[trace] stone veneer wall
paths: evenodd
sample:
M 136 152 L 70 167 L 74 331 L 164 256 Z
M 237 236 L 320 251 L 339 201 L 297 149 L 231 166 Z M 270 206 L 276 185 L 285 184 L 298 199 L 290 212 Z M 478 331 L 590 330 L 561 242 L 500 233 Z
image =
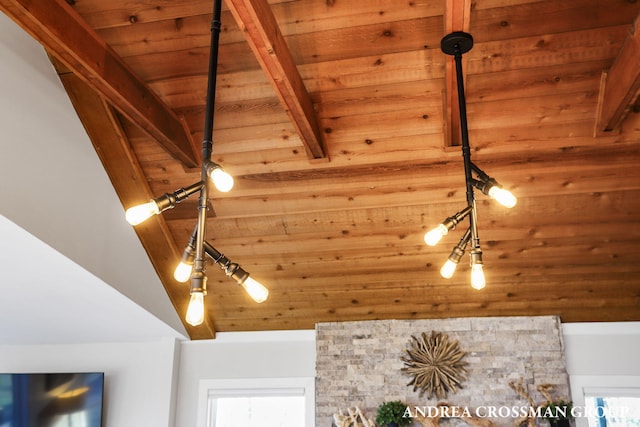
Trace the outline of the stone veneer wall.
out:
M 504 407 L 527 406 L 526 400 L 515 393 L 507 384 L 522 377 L 529 393 L 537 403 L 545 400 L 536 390 L 538 385 L 547 383 L 555 385 L 555 397 L 568 397 L 570 392 L 559 318 L 551 316 L 534 317 L 466 318 L 415 320 L 365 321 L 337 323 L 321 323 L 316 326 L 316 427 L 328 427 L 333 425 L 333 414 L 340 412 L 346 413 L 347 408 L 359 407 L 368 418 L 375 420 L 377 406 L 384 401 L 401 400 L 409 406 L 434 406 L 440 401 L 422 396 L 407 383 L 412 379 L 401 371 L 405 363 L 399 358 L 404 354 L 412 335 L 419 337 L 421 333 L 435 331 L 449 335 L 450 340 L 459 340 L 459 347 L 467 353 L 465 357 L 467 373 L 463 388 L 441 400 L 473 411 L 482 406 Z M 496 426 L 512 426 L 515 418 L 491 418 Z

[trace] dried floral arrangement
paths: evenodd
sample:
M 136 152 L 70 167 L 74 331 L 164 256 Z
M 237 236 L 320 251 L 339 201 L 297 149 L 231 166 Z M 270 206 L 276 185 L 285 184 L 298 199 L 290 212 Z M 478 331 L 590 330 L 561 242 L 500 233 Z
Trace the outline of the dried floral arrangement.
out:
M 449 392 L 455 393 L 466 378 L 466 363 L 462 360 L 466 354 L 460 348 L 457 340 L 453 341 L 449 339 L 448 335 L 433 331 L 429 335 L 423 332 L 419 338 L 412 336 L 407 348 L 405 349 L 406 355 L 401 357 L 406 366 L 401 370 L 414 378 L 407 385 L 413 385 L 413 391 L 420 390 L 420 397 L 426 392 L 428 399 L 434 396 L 438 399 L 446 398 Z
M 338 427 L 376 427 L 374 422 L 366 417 L 362 412 L 358 406 L 354 408 L 348 408 L 346 416 L 341 411 L 333 416 L 334 420 L 334 425 Z

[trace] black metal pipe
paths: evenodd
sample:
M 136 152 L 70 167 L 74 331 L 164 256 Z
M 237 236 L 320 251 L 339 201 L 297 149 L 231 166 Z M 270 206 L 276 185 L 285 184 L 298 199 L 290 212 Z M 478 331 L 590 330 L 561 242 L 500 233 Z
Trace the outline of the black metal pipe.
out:
M 206 256 L 204 244 L 206 233 L 206 227 L 208 203 L 209 185 L 207 173 L 213 146 L 213 128 L 215 93 L 216 84 L 219 41 L 219 36 L 221 28 L 221 0 L 214 0 L 213 15 L 211 29 L 211 36 L 207 95 L 206 99 L 204 133 L 202 145 L 202 156 L 201 179 L 204 183 L 201 190 L 198 205 L 198 216 L 195 247 L 195 254 L 191 285 L 191 292 L 206 292 Z
M 208 74 L 208 84 L 206 100 L 202 158 L 203 164 L 207 163 L 210 159 L 212 150 L 213 140 L 213 126 L 214 120 L 217 71 L 219 44 L 219 38 L 221 30 L 221 0 L 214 0 L 213 18 L 211 24 L 211 35 Z
M 192 184 L 185 188 L 181 188 L 177 190 L 172 193 L 167 193 L 157 198 L 153 199 L 153 202 L 155 202 L 158 208 L 159 212 L 174 208 L 176 204 L 182 201 L 201 190 L 203 183 L 201 182 Z
M 473 186 L 471 182 L 472 178 L 472 172 L 471 155 L 468 132 L 466 105 L 462 67 L 462 53 L 459 47 L 455 51 L 454 56 L 456 72 L 458 98 L 460 117 L 460 121 L 462 144 L 462 153 L 464 162 L 464 166 L 466 185 L 466 193 L 468 205 L 472 205 L 474 200 Z
M 454 32 L 444 37 L 441 42 L 441 47 L 444 53 L 454 56 L 458 97 L 462 145 L 462 151 L 465 175 L 467 205 L 473 207 L 469 216 L 471 235 L 471 248 L 479 248 L 479 239 L 477 229 L 476 203 L 474 195 L 473 174 L 473 166 L 471 160 L 471 153 L 469 141 L 465 93 L 464 92 L 464 82 L 462 66 L 462 54 L 467 52 L 473 47 L 473 39 L 471 35 L 463 32 Z
M 249 273 L 244 270 L 239 264 L 233 263 L 232 261 L 206 241 L 204 243 L 206 253 L 209 255 L 220 269 L 224 271 L 227 276 L 233 278 L 238 284 L 242 284 L 249 277 Z

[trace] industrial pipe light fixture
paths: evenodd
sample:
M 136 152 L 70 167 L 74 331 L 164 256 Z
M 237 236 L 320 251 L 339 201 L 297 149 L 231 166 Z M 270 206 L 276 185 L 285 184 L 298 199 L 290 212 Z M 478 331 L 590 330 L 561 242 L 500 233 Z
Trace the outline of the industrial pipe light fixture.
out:
M 173 208 L 177 204 L 196 193 L 199 193 L 197 224 L 186 248 L 180 263 L 174 272 L 174 278 L 180 282 L 186 282 L 190 277 L 191 281 L 190 300 L 186 315 L 186 321 L 194 326 L 204 323 L 204 297 L 206 293 L 206 259 L 207 255 L 230 277 L 236 281 L 259 304 L 268 298 L 268 289 L 255 280 L 239 265 L 231 261 L 205 241 L 209 190 L 209 180 L 211 180 L 219 191 L 227 192 L 232 189 L 234 182 L 232 177 L 223 170 L 221 166 L 211 161 L 214 108 L 219 40 L 221 28 L 221 0 L 214 0 L 213 17 L 211 29 L 211 36 L 207 94 L 202 152 L 201 180 L 185 188 L 180 189 L 171 194 L 166 194 L 141 205 L 126 210 L 126 219 L 132 225 L 137 225 L 152 216 Z
M 454 215 L 445 219 L 442 223 L 432 230 L 426 233 L 424 237 L 425 243 L 431 246 L 435 246 L 450 230 L 455 229 L 456 225 L 463 219 L 471 212 L 472 208 L 471 206 L 468 206 L 462 210 Z
M 237 264 L 232 262 L 209 243 L 205 241 L 204 248 L 206 253 L 225 273 L 229 277 L 233 278 L 240 285 L 241 285 L 253 300 L 259 303 L 263 302 L 267 299 L 268 291 L 265 287 L 253 279 L 249 275 L 242 267 Z M 190 278 L 192 274 L 195 255 L 196 229 L 194 232 L 187 246 L 184 251 L 181 261 L 174 271 L 174 278 L 179 282 L 186 282 Z
M 462 143 L 462 152 L 464 164 L 467 206 L 456 214 L 447 218 L 435 228 L 425 234 L 424 239 L 428 245 L 433 246 L 458 225 L 465 217 L 469 217 L 469 226 L 464 235 L 453 249 L 448 259 L 439 272 L 445 278 L 451 278 L 467 246 L 471 244 L 470 252 L 471 282 L 472 287 L 479 290 L 485 287 L 486 283 L 483 270 L 482 252 L 477 229 L 477 215 L 474 188 L 493 198 L 506 207 L 511 208 L 516 205 L 517 200 L 513 194 L 499 185 L 496 180 L 485 173 L 471 161 L 471 152 L 469 144 L 462 66 L 462 55 L 473 48 L 473 39 L 471 35 L 465 32 L 454 32 L 444 37 L 441 41 L 441 50 L 446 54 L 454 57 L 455 63 Z
M 470 239 L 471 232 L 469 227 L 459 242 L 453 249 L 448 259 L 445 264 L 441 267 L 440 274 L 445 278 L 451 278 L 455 272 L 456 269 Z

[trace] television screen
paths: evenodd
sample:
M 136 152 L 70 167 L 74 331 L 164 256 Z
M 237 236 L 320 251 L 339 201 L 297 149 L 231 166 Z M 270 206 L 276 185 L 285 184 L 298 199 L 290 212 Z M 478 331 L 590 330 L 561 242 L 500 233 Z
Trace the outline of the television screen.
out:
M 20 374 L 0 374 L 0 427 L 102 427 L 102 412 L 104 381 L 104 373 L 22 373 Z

